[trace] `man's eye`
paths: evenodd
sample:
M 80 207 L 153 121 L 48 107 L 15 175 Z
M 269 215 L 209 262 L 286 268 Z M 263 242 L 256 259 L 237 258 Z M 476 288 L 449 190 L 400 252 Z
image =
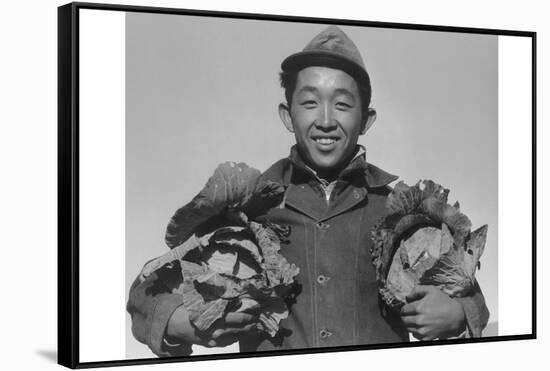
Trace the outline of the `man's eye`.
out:
M 337 108 L 340 109 L 349 109 L 353 107 L 353 106 L 347 103 L 343 102 L 337 102 L 336 105 Z
M 301 103 L 302 106 L 306 108 L 315 108 L 317 105 L 316 101 L 310 100 L 306 100 Z

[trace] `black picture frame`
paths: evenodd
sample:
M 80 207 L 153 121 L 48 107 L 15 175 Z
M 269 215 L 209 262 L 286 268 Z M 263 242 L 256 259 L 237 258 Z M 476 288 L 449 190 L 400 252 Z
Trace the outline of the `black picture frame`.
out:
M 311 353 L 426 346 L 452 344 L 537 339 L 536 305 L 536 200 L 537 196 L 536 151 L 536 56 L 537 32 L 494 29 L 472 28 L 364 21 L 341 19 L 327 19 L 304 17 L 166 8 L 76 2 L 65 5 L 58 8 L 58 363 L 69 368 L 83 368 L 197 361 L 219 359 L 274 356 Z M 79 11 L 83 9 L 202 16 L 238 19 L 331 24 L 414 30 L 437 31 L 508 36 L 518 36 L 530 38 L 532 45 L 532 172 L 531 186 L 532 197 L 530 201 L 532 205 L 532 332 L 527 334 L 424 342 L 353 346 L 231 354 L 202 355 L 187 357 L 153 358 L 145 359 L 111 360 L 96 362 L 81 362 L 79 356 L 79 166 Z

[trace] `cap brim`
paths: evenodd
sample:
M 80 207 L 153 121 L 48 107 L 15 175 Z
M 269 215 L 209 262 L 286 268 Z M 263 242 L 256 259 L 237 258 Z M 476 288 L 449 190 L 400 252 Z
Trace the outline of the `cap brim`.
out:
M 307 67 L 318 66 L 333 68 L 342 70 L 354 77 L 360 84 L 370 87 L 370 79 L 368 74 L 364 68 L 350 59 L 344 57 L 339 54 L 327 51 L 303 51 L 289 56 L 282 62 L 281 67 L 284 72 L 296 72 Z

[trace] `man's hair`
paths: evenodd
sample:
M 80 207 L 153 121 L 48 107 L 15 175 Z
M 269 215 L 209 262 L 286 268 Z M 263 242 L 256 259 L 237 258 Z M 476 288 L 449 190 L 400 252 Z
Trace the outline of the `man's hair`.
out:
M 290 109 L 292 101 L 292 97 L 296 88 L 297 78 L 299 71 L 287 71 L 289 72 L 281 71 L 279 75 L 281 87 L 285 90 L 285 96 L 289 109 Z M 370 105 L 371 99 L 371 90 L 370 81 L 365 87 L 365 84 L 360 84 L 358 80 L 354 78 L 357 84 L 362 105 L 361 109 L 362 115 L 362 119 L 366 121 L 368 114 L 368 109 Z

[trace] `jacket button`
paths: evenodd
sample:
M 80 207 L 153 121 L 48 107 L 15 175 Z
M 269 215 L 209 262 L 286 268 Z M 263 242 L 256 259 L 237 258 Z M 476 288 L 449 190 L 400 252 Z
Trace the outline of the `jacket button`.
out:
M 322 230 L 325 230 L 329 228 L 331 226 L 328 223 L 320 222 L 318 224 L 317 222 L 317 227 Z
M 323 284 L 327 282 L 330 278 L 330 277 L 322 275 L 320 275 L 317 277 L 317 281 L 319 284 Z
M 332 332 L 331 332 L 326 329 L 322 329 L 319 334 L 321 338 L 325 339 L 326 338 L 330 337 L 332 334 Z
M 353 191 L 353 196 L 355 199 L 359 199 L 360 197 L 360 193 L 356 190 Z

